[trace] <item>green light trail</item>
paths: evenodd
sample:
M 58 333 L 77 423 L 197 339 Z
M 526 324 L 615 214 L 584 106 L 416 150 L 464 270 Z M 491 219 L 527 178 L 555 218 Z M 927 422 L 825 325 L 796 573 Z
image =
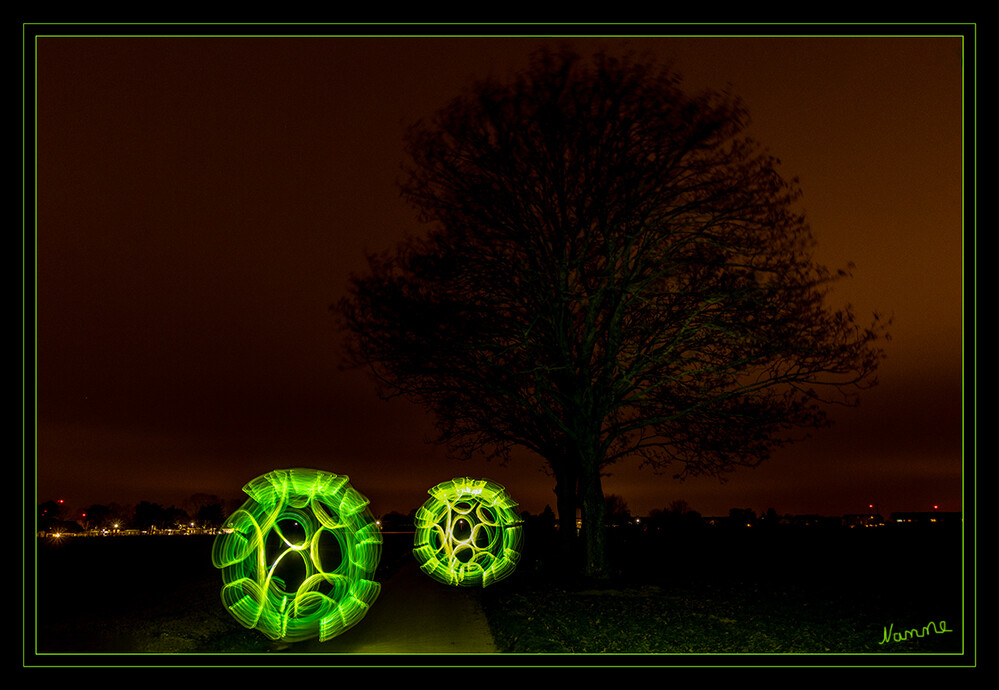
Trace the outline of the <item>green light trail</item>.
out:
M 213 545 L 212 561 L 223 573 L 222 601 L 227 609 L 244 627 L 257 629 L 271 639 L 293 642 L 318 637 L 322 642 L 338 635 L 362 620 L 380 592 L 380 584 L 372 580 L 381 555 L 382 535 L 369 510 L 367 499 L 350 486 L 348 477 L 318 470 L 298 468 L 272 471 L 249 482 L 243 490 L 250 498 L 228 519 Z
M 429 490 L 431 497 L 417 512 L 413 554 L 423 571 L 431 577 L 446 584 L 460 586 L 488 586 L 511 575 L 521 557 L 522 527 L 515 509 L 517 505 L 502 486 L 485 479 L 477 480 L 465 477 L 441 483 Z

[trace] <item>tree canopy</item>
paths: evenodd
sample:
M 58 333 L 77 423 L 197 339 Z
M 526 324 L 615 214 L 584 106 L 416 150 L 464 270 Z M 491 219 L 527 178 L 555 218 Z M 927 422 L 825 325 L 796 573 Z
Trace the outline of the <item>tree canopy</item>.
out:
M 736 467 L 756 465 L 801 429 L 827 424 L 826 403 L 853 404 L 859 391 L 874 382 L 885 324 L 859 325 L 850 309 L 830 310 L 825 295 L 838 275 L 813 262 L 810 229 L 798 208 L 799 184 L 778 173 L 779 161 L 745 134 L 749 116 L 740 100 L 726 93 L 687 94 L 676 73 L 649 60 L 540 51 L 527 71 L 506 82 L 491 78 L 476 83 L 407 135 L 410 157 L 401 191 L 430 228 L 388 252 L 371 256 L 366 274 L 352 276 L 349 295 L 335 307 L 348 338 L 347 362 L 371 368 L 386 395 L 403 395 L 433 411 L 442 441 L 457 453 L 504 455 L 513 447 L 526 447 L 544 458 L 555 476 L 560 517 L 582 505 L 588 573 L 603 570 L 601 469 L 624 458 L 636 458 L 658 470 L 671 469 L 679 477 L 700 474 L 722 475 Z

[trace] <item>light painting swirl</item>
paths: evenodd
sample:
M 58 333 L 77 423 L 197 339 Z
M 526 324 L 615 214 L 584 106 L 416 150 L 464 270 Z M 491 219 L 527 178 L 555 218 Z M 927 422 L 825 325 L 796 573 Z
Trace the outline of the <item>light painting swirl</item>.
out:
M 380 592 L 380 585 L 372 579 L 381 556 L 382 535 L 369 510 L 367 499 L 349 485 L 349 477 L 312 469 L 275 470 L 249 482 L 243 490 L 250 498 L 228 519 L 213 545 L 212 561 L 223 573 L 222 601 L 227 609 L 245 628 L 255 628 L 271 639 L 292 642 L 318 637 L 322 642 L 338 635 L 362 620 Z
M 519 562 L 523 528 L 515 509 L 517 505 L 502 486 L 485 479 L 456 478 L 438 485 L 429 490 L 431 497 L 417 512 L 413 554 L 422 570 L 431 577 L 446 584 L 460 586 L 488 586 L 509 576 Z

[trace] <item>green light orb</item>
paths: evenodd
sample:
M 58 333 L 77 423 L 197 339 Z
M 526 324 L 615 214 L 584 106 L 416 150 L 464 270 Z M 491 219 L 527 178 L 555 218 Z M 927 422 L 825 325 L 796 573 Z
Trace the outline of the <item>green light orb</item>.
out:
M 417 512 L 413 554 L 423 571 L 433 578 L 446 584 L 460 586 L 488 586 L 511 575 L 521 557 L 522 526 L 515 510 L 517 505 L 502 486 L 485 479 L 456 478 L 438 485 L 429 490 L 431 497 Z
M 318 470 L 298 468 L 272 471 L 249 482 L 242 490 L 250 497 L 227 521 L 212 547 L 212 561 L 223 573 L 222 601 L 229 612 L 246 628 L 255 628 L 271 639 L 292 642 L 318 637 L 322 642 L 335 637 L 361 621 L 380 592 L 380 585 L 372 579 L 381 555 L 382 535 L 368 508 L 368 500 L 349 485 L 349 477 Z

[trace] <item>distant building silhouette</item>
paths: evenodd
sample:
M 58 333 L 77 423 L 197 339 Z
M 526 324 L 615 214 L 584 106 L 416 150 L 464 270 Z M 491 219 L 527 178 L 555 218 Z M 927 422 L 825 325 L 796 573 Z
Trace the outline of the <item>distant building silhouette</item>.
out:
M 843 524 L 848 527 L 854 528 L 873 527 L 882 527 L 886 525 L 884 519 L 880 514 L 872 513 L 865 513 L 861 514 L 853 514 L 843 516 Z

